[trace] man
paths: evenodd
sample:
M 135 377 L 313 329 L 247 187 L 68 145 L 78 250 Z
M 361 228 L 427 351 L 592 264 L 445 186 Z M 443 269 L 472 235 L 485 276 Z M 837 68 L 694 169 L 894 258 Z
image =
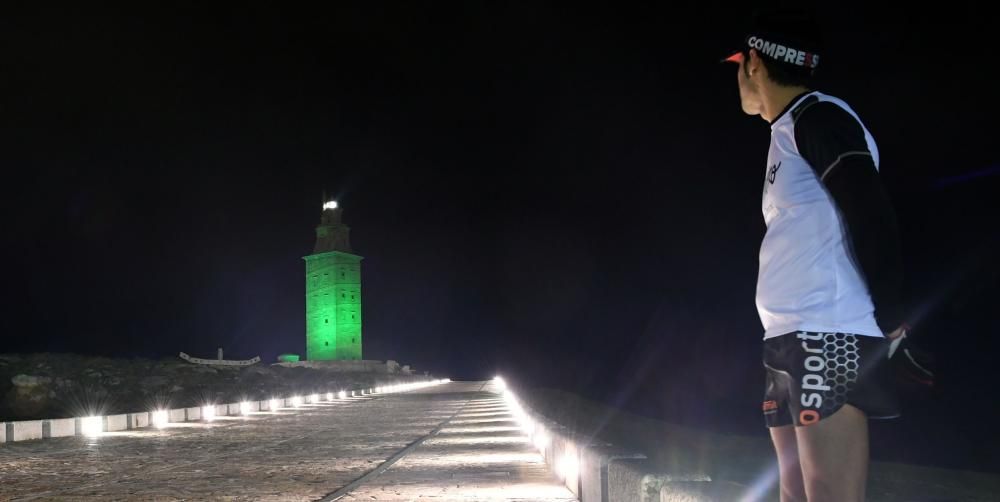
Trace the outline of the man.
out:
M 764 364 L 767 376 L 763 410 L 779 460 L 781 501 L 863 501 L 868 464 L 868 420 L 899 416 L 888 373 L 889 340 L 904 334 L 900 288 L 902 276 L 895 214 L 879 179 L 879 153 L 873 138 L 852 109 L 841 100 L 812 90 L 813 75 L 822 58 L 816 22 L 806 13 L 790 11 L 759 12 L 742 48 L 726 60 L 738 64 L 737 78 L 743 111 L 770 122 L 771 141 L 764 175 L 762 209 L 767 228 L 760 251 L 756 304 L 764 327 Z

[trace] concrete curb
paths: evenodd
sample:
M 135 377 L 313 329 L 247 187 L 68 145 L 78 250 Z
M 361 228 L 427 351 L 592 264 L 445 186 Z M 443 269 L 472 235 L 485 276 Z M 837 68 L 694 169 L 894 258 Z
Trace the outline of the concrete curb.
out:
M 142 412 L 140 413 L 131 413 L 127 414 L 127 428 L 130 430 L 144 428 L 150 426 L 150 416 L 149 412 Z
M 77 427 L 75 418 L 67 418 L 65 419 L 61 419 L 43 420 L 43 438 L 62 437 L 74 436 L 76 433 Z
M 545 461 L 565 484 L 569 490 L 583 502 L 629 502 L 636 499 L 620 499 L 615 495 L 623 490 L 613 485 L 617 481 L 610 476 L 610 467 L 615 460 L 624 458 L 631 459 L 646 459 L 645 455 L 639 452 L 631 451 L 594 441 L 590 438 L 578 434 L 519 403 L 518 407 L 528 416 L 534 424 L 529 435 L 538 448 Z
M 10 442 L 63 437 L 82 436 L 82 417 L 6 422 L 0 422 L 0 445 Z M 101 422 L 101 432 L 115 432 L 150 428 L 153 424 L 151 411 L 103 416 L 99 417 Z M 202 408 L 198 407 L 167 409 L 167 423 L 179 423 L 203 420 Z M 216 416 L 242 416 L 240 408 L 241 402 L 214 405 Z M 348 397 L 374 394 L 374 389 L 344 389 L 345 398 L 341 399 L 339 395 L 340 390 L 330 392 L 334 395 L 333 401 L 342 401 Z M 261 401 L 250 401 L 250 412 L 263 411 L 270 411 L 270 399 Z M 414 381 L 404 385 L 432 385 L 446 383 L 449 379 Z M 293 409 L 302 409 L 292 405 L 292 397 L 276 398 L 282 408 Z M 328 402 L 326 393 L 320 393 L 317 402 Z M 305 396 L 298 396 L 303 400 L 301 404 L 306 404 Z
M 119 414 L 117 415 L 111 415 L 104 417 L 104 432 L 116 432 L 128 430 L 127 414 Z
M 6 429 L 6 441 L 21 441 L 33 439 L 39 439 L 43 438 L 43 433 L 42 420 L 10 422 L 5 423 Z
M 168 410 L 168 422 L 182 422 L 186 421 L 186 413 L 187 409 L 182 408 L 180 409 L 172 409 Z
M 612 488 L 610 495 L 611 500 L 616 500 L 642 502 L 654 502 L 660 500 L 662 488 L 677 483 L 707 483 L 712 480 L 707 476 L 696 474 L 671 475 L 658 472 L 657 467 L 651 462 L 647 460 L 631 459 L 613 460 L 609 466 L 609 484 Z
M 735 483 L 713 483 L 707 475 L 696 473 L 664 473 L 642 453 L 598 442 L 587 436 L 578 434 L 532 410 L 507 393 L 506 397 L 516 416 L 523 414 L 527 419 L 519 419 L 546 462 L 572 493 L 583 502 L 675 502 L 682 501 L 699 502 L 713 500 L 726 501 L 739 500 L 746 490 Z
M 748 492 L 747 487 L 731 482 L 679 481 L 665 484 L 661 487 L 658 500 L 662 502 L 704 502 L 727 501 L 745 500 Z

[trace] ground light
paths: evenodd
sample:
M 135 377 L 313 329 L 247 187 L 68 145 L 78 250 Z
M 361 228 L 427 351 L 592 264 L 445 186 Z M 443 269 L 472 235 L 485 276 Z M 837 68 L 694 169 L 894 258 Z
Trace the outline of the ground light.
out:
M 544 428 L 540 427 L 536 427 L 535 433 L 533 438 L 533 442 L 536 447 L 540 452 L 544 452 L 548 448 L 550 441 L 550 439 Z
M 251 412 L 251 404 L 245 401 L 240 403 L 240 411 L 241 415 L 249 415 Z
M 216 409 L 215 405 L 206 405 L 202 407 L 202 419 L 209 422 L 214 420 L 216 416 Z
M 291 398 L 292 404 L 292 406 L 297 407 L 301 406 L 303 404 L 303 400 L 302 397 L 298 396 L 294 396 Z
M 167 410 L 157 410 L 152 412 L 151 416 L 152 424 L 156 427 L 161 429 L 167 426 L 169 422 L 169 415 Z
M 270 399 L 268 405 L 269 403 L 269 407 L 270 411 L 274 411 L 280 408 L 280 404 L 278 399 Z
M 578 470 L 578 461 L 576 455 L 568 452 L 565 452 L 557 462 L 556 469 L 558 475 L 563 480 L 571 479 L 576 477 Z
M 100 435 L 103 431 L 103 417 L 99 416 L 90 416 L 81 418 L 81 434 L 92 437 Z

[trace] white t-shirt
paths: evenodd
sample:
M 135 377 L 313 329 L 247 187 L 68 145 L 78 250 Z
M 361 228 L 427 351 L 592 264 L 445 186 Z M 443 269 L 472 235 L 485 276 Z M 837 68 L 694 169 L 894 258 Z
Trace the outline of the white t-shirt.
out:
M 823 171 L 836 166 L 810 166 L 799 152 L 795 138 L 795 119 L 808 107 L 818 102 L 831 102 L 844 109 L 862 125 L 869 152 L 856 152 L 871 156 L 877 169 L 879 163 L 877 147 L 871 135 L 848 105 L 839 99 L 812 91 L 796 99 L 773 124 L 763 190 L 762 209 L 767 229 L 760 248 L 756 304 L 765 332 L 765 339 L 797 331 L 849 333 L 877 337 L 883 337 L 874 316 L 874 306 L 864 279 L 852 255 L 840 213 L 821 180 Z

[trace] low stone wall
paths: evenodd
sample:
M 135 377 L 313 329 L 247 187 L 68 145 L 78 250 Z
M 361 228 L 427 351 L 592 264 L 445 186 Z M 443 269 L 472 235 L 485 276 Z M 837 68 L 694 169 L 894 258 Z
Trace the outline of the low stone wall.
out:
M 746 487 L 732 483 L 715 482 L 707 475 L 697 470 L 680 469 L 676 472 L 664 472 L 663 467 L 647 459 L 645 453 L 615 446 L 598 441 L 588 434 L 580 434 L 549 419 L 519 401 L 511 390 L 504 388 L 503 393 L 522 428 L 529 436 L 549 466 L 581 502 L 670 502 L 675 501 L 696 502 L 741 500 L 746 493 Z
M 147 428 L 153 426 L 150 412 L 136 412 L 88 418 L 78 417 L 73 418 L 24 421 L 0 422 L 0 445 L 10 442 L 83 435 L 88 433 L 84 428 L 83 422 L 87 420 L 98 420 L 96 430 L 89 433 L 106 433 Z M 315 403 L 351 399 L 357 396 L 366 396 L 380 393 L 374 388 L 331 389 L 327 392 L 311 395 L 309 400 Z M 166 410 L 168 423 L 176 423 L 209 420 L 200 407 L 192 407 Z M 424 386 L 441 384 L 451 380 L 432 380 L 431 379 L 382 388 L 383 392 L 403 392 Z M 216 417 L 243 415 L 240 403 L 226 403 L 207 406 L 210 410 L 214 409 Z M 274 399 L 279 408 L 298 408 L 308 404 L 306 396 L 296 396 L 297 400 L 290 397 L 278 397 Z M 271 411 L 271 400 L 247 401 L 249 405 L 248 413 L 254 413 Z
M 298 367 L 318 369 L 336 372 L 352 372 L 386 374 L 404 374 L 408 375 L 413 373 L 409 366 L 400 366 L 396 361 L 390 360 L 386 361 L 374 360 L 339 360 L 335 361 L 310 361 L 284 362 L 274 363 L 275 366 L 294 368 Z

